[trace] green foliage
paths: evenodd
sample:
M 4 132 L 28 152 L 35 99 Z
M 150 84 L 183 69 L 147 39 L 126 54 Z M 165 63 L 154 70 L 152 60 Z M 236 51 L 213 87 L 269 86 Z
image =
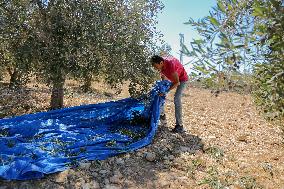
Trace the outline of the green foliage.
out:
M 269 1 L 263 0 L 244 1 L 218 0 L 217 6 L 212 8 L 210 15 L 197 21 L 190 19 L 184 24 L 189 24 L 197 30 L 201 38 L 191 42 L 191 51 L 187 48 L 183 53 L 193 58 L 191 62 L 193 65 L 193 69 L 198 75 L 199 80 L 208 88 L 214 88 L 219 90 L 223 88 L 238 90 L 242 89 L 248 91 L 254 90 L 255 101 L 267 114 L 271 118 L 278 118 L 283 119 L 284 112 L 283 91 L 284 83 L 283 78 L 284 62 L 283 21 L 284 9 L 279 0 L 273 0 Z
M 211 73 L 218 73 L 222 71 L 225 75 L 229 75 L 233 72 L 243 69 L 241 73 L 251 73 L 253 63 L 262 58 L 256 54 L 256 48 L 253 44 L 255 39 L 252 35 L 253 29 L 252 25 L 254 21 L 249 14 L 249 10 L 244 9 L 248 4 L 247 2 L 241 1 L 237 3 L 227 0 L 223 1 L 219 0 L 217 7 L 214 7 L 209 16 L 206 17 L 197 21 L 190 19 L 187 23 L 193 26 L 197 30 L 201 37 L 201 38 L 190 43 L 192 51 L 186 50 L 185 54 L 194 58 L 192 62 L 195 70 L 205 76 Z
M 165 43 L 162 45 L 160 46 L 162 47 L 158 47 L 158 53 L 156 54 L 160 54 L 162 56 L 167 56 L 171 55 L 172 48 L 169 44 Z
M 207 184 L 211 187 L 209 188 L 216 189 L 225 189 L 226 187 L 226 185 L 220 181 L 219 177 L 219 173 L 218 173 L 217 169 L 211 166 L 211 168 L 210 166 L 207 172 L 208 176 L 204 179 L 201 181 L 200 181 L 199 185 L 202 185 Z
M 254 92 L 254 99 L 256 103 L 257 104 L 262 107 L 265 114 L 269 119 L 281 118 L 282 117 L 283 119 L 284 113 L 284 71 L 283 73 L 284 68 L 283 63 L 278 66 L 272 63 L 267 63 L 269 64 L 262 65 L 258 65 L 256 68 L 255 78 L 255 82 L 257 86 L 255 91 Z
M 213 157 L 219 161 L 222 157 L 223 159 L 224 154 L 223 150 L 218 147 L 211 147 L 205 150 L 205 152 L 209 154 Z
M 255 2 L 254 9 L 254 15 L 257 13 L 259 17 L 261 12 L 260 22 L 256 26 L 256 31 L 263 40 L 259 42 L 263 48 L 267 47 L 269 50 L 265 54 L 266 59 L 265 63 L 259 64 L 255 67 L 255 79 L 256 89 L 254 92 L 254 97 L 255 101 L 263 110 L 265 114 L 269 119 L 273 119 L 277 118 L 283 120 L 284 116 L 284 42 L 283 38 L 284 34 L 284 8 L 281 4 L 281 2 L 276 0 L 266 1 L 261 1 L 259 0 Z
M 84 82 L 84 86 L 88 89 L 92 81 L 101 79 L 115 88 L 120 87 L 123 82 L 130 81 L 129 89 L 131 94 L 135 94 L 148 88 L 153 81 L 154 73 L 148 61 L 148 59 L 156 49 L 156 43 L 160 35 L 155 28 L 157 12 L 162 9 L 163 5 L 159 0 L 140 0 L 126 1 L 120 0 L 78 1 L 56 0 L 45 1 L 39 0 L 32 1 L 24 0 L 14 1 L 5 1 L 0 4 L 0 21 L 1 27 L 0 48 L 1 64 L 8 68 L 12 67 L 11 75 L 15 72 L 18 74 L 26 73 L 32 68 L 38 79 L 43 82 L 53 87 L 52 99 L 61 98 L 61 100 L 53 100 L 58 104 L 63 103 L 63 88 L 66 78 L 75 78 Z M 22 73 L 18 70 L 24 70 Z M 15 80 L 19 80 L 17 76 Z
M 248 176 L 244 177 L 241 177 L 239 181 L 241 187 L 245 188 L 246 189 L 252 189 L 261 188 L 261 187 L 257 185 L 255 178 Z
M 0 68 L 0 73 L 8 72 L 10 76 L 10 87 L 17 87 L 26 84 L 28 80 L 29 74 L 31 73 L 33 60 L 31 48 L 30 50 L 29 46 L 33 43 L 32 34 L 28 27 L 28 20 L 31 19 L 31 15 L 29 11 L 31 8 L 28 0 L 19 0 L 17 1 L 4 2 L 0 4 Z

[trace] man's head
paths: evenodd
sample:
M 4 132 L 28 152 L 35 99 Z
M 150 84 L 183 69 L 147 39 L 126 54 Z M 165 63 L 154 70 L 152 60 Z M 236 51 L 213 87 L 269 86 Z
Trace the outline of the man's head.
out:
M 150 60 L 153 67 L 157 70 L 161 71 L 163 67 L 164 61 L 165 60 L 161 57 L 157 55 L 153 55 L 155 56 L 152 56 Z

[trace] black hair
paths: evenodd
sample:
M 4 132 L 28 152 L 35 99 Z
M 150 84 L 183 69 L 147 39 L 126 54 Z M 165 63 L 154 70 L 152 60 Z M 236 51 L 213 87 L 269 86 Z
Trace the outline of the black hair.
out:
M 150 61 L 152 65 L 157 64 L 158 64 L 162 61 L 164 61 L 164 60 L 161 56 L 157 55 L 155 55 L 151 57 Z

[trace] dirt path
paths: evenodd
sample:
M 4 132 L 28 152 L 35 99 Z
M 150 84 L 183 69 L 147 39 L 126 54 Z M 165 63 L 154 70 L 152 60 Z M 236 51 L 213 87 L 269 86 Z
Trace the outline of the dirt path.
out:
M 143 189 L 166 188 L 203 188 L 224 188 L 237 189 L 242 188 L 246 189 L 261 188 L 284 189 L 284 151 L 283 134 L 280 128 L 268 123 L 258 115 L 250 97 L 232 93 L 223 93 L 216 97 L 211 95 L 210 91 L 193 88 L 189 88 L 184 97 L 184 123 L 188 132 L 182 135 L 170 133 L 174 120 L 173 94 L 169 95 L 166 107 L 167 119 L 167 124 L 161 126 L 152 144 L 138 151 L 107 159 L 103 161 L 97 161 L 82 164 L 79 168 L 67 170 L 61 173 L 50 175 L 40 180 L 20 182 L 14 182 L 0 181 L 0 189 L 17 188 L 21 189 L 30 188 L 38 189 L 59 188 L 105 188 L 109 189 L 124 188 L 139 188 Z M 69 106 L 101 102 L 126 97 L 127 92 L 117 97 L 105 92 L 102 94 L 90 95 L 75 93 L 66 96 L 65 103 Z M 41 102 L 42 109 L 47 106 L 49 100 L 46 91 L 42 90 L 35 95 L 39 98 L 44 96 L 46 100 Z

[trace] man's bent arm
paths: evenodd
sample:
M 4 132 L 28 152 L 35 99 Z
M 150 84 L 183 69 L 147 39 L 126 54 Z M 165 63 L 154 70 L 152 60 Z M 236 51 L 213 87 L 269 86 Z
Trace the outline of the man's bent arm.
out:
M 175 88 L 180 85 L 179 77 L 178 76 L 177 72 L 174 72 L 173 75 L 173 79 L 174 79 L 173 83 L 169 89 L 169 91 Z

